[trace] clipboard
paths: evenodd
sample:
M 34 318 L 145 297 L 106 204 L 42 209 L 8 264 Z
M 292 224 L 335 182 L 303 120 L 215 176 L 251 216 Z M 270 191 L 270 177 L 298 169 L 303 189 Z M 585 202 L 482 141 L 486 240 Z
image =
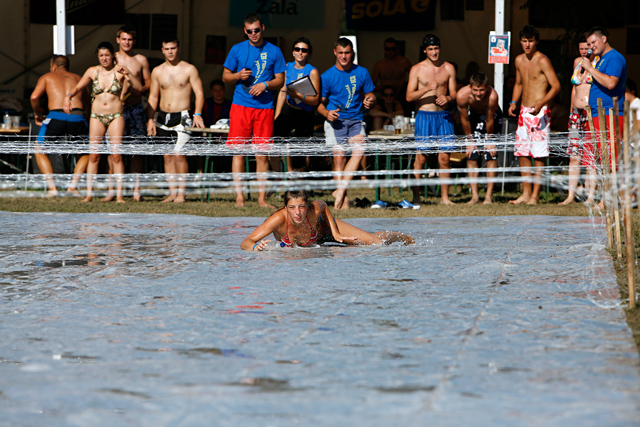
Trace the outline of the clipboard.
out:
M 301 93 L 305 96 L 316 96 L 317 92 L 312 83 L 308 75 L 300 78 L 288 84 L 287 85 L 287 89 L 295 89 Z M 302 103 L 303 101 L 299 99 L 294 99 L 295 103 L 298 104 Z

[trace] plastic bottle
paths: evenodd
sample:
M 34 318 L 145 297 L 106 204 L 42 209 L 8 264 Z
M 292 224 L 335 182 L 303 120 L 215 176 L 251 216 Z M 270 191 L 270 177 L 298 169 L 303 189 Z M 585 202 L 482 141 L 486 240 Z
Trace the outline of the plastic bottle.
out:
M 5 111 L 4 117 L 3 120 L 3 129 L 10 129 L 11 127 L 11 118 L 8 111 Z
M 415 132 L 415 121 L 416 123 L 415 115 L 415 111 L 412 111 L 410 119 L 410 128 L 412 132 Z

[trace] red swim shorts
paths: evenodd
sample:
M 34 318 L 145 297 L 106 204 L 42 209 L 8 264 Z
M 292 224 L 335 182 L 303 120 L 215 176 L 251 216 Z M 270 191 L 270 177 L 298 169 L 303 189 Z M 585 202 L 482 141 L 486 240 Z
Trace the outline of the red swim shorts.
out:
M 228 145 L 243 145 L 251 143 L 257 145 L 268 144 L 272 142 L 274 121 L 274 109 L 258 109 L 240 106 L 241 105 L 232 104 L 230 112 L 230 127 L 227 142 Z

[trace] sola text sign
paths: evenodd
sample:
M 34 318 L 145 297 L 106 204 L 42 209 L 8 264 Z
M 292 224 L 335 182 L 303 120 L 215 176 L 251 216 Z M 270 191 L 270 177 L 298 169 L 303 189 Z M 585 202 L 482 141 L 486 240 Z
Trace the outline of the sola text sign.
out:
M 346 6 L 347 28 L 354 30 L 387 31 L 426 31 L 433 30 L 435 26 L 435 16 L 436 2 L 432 0 L 346 0 Z

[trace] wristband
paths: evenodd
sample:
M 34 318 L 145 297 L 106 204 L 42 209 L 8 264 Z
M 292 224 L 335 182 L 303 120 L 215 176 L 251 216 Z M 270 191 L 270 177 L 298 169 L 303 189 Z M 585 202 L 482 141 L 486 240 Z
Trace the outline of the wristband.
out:
M 252 251 L 254 251 L 256 246 L 258 246 L 259 242 L 257 243 L 253 246 Z
M 71 93 L 67 93 L 67 95 L 71 98 L 69 99 L 73 99 L 73 95 Z
M 268 85 L 267 82 L 263 82 L 265 86 L 266 89 L 268 89 Z
M 517 102 L 515 101 L 510 101 L 509 104 L 517 104 Z
M 202 114 L 200 113 L 195 113 L 192 115 L 197 116 L 202 116 Z
M 302 101 L 303 100 L 307 99 L 306 98 L 306 95 L 303 95 Z

